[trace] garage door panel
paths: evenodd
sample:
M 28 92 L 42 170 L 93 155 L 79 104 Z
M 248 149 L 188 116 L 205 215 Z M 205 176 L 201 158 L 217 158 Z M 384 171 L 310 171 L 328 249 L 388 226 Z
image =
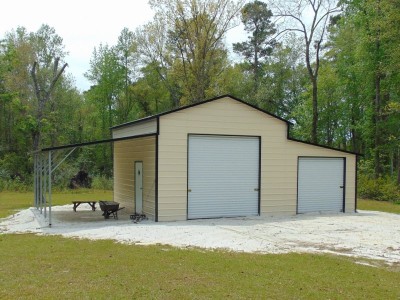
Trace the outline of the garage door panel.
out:
M 314 212 L 321 211 L 330 211 L 339 212 L 343 210 L 343 196 L 344 174 L 344 158 L 299 158 L 298 175 L 298 213 Z
M 255 137 L 207 136 L 191 135 L 189 136 L 188 195 L 188 219 L 234 216 L 258 215 L 258 192 L 259 180 L 258 176 L 259 164 L 259 139 Z

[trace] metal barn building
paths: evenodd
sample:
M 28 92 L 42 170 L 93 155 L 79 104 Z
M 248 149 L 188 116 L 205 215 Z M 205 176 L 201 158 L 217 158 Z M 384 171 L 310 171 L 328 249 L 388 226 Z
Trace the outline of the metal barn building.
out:
M 231 96 L 222 96 L 216 98 L 135 121 L 119 125 L 112 128 L 114 151 L 114 199 L 133 212 L 143 214 L 156 221 L 169 221 L 205 218 L 262 215 L 291 215 L 310 212 L 354 212 L 356 208 L 356 154 L 300 141 L 290 138 L 289 134 L 290 122 L 280 118 Z

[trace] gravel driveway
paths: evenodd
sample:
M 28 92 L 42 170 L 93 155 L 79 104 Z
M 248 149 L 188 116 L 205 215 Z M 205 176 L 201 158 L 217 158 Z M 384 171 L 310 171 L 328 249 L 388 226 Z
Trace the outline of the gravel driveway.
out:
M 197 247 L 215 249 L 226 249 L 231 251 L 269 253 L 306 252 L 316 253 L 321 252 L 384 260 L 389 263 L 400 264 L 400 215 L 373 211 L 361 211 L 357 213 L 300 215 L 288 217 L 258 217 L 232 218 L 155 223 L 150 221 L 143 221 L 137 224 L 127 219 L 111 220 L 103 220 L 100 212 L 93 212 L 83 206 L 79 220 L 70 220 L 64 216 L 75 216 L 71 205 L 53 207 L 53 225 L 50 229 L 36 209 L 27 209 L 0 221 L 0 233 L 34 232 L 39 234 L 60 235 L 67 237 L 78 237 L 92 239 L 112 239 L 120 242 L 134 244 L 166 244 L 181 247 Z

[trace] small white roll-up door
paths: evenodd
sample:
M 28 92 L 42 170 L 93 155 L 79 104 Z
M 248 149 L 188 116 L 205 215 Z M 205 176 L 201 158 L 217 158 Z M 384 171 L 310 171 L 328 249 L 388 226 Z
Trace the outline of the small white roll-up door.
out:
M 199 135 L 189 135 L 188 160 L 188 219 L 259 215 L 259 210 L 259 137 L 253 137 Z
M 298 162 L 298 213 L 317 212 L 339 212 L 343 211 L 344 183 L 344 168 L 345 160 L 341 158 L 305 157 L 301 157 Z

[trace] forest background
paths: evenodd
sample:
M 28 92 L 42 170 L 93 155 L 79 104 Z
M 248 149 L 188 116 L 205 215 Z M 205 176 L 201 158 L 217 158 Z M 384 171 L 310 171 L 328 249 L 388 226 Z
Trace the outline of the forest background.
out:
M 44 24 L 35 32 L 28 32 L 25 27 L 11 28 L 0 42 L 0 190 L 25 190 L 33 188 L 33 151 L 42 148 L 111 138 L 109 127 L 224 94 L 230 94 L 290 121 L 294 124 L 290 132 L 293 137 L 314 143 L 363 154 L 359 157 L 358 192 L 361 197 L 400 203 L 400 2 L 396 0 L 286 0 L 279 1 L 205 0 L 149 0 L 150 6 L 156 12 L 152 21 L 135 29 L 123 28 L 114 45 L 102 44 L 95 47 L 85 77 L 93 84 L 88 91 L 79 91 L 65 64 L 66 50 L 62 39 L 50 25 Z M 61 190 L 67 187 L 71 178 L 81 169 L 90 173 L 93 187 L 112 188 L 112 146 L 107 144 L 78 148 L 53 177 L 54 185 Z M 226 33 L 241 22 L 248 36 L 246 41 L 227 45 Z

